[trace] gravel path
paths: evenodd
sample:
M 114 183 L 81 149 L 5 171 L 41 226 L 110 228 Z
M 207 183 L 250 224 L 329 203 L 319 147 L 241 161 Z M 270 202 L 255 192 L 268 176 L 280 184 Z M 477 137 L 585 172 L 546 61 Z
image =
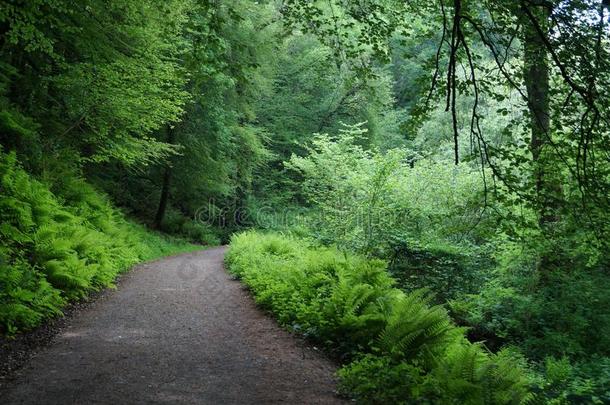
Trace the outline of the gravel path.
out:
M 52 344 L 39 352 L 18 371 L 14 379 L 0 393 L 0 404 L 95 404 L 164 403 L 230 404 L 332 404 L 345 402 L 335 396 L 334 365 L 313 348 L 283 330 L 271 319 L 256 308 L 251 298 L 238 281 L 232 280 L 222 267 L 225 248 L 221 247 L 177 256 L 138 266 L 122 278 L 118 289 L 105 292 L 91 305 L 73 317 L 57 336 Z

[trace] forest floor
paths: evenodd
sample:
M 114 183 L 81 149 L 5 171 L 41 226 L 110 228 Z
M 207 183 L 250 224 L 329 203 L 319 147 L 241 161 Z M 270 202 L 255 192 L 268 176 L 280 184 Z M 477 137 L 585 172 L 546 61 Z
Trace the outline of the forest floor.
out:
M 117 290 L 108 290 L 66 321 L 51 343 L 41 348 L 5 381 L 0 392 L 1 404 L 161 403 L 244 404 L 288 403 L 293 404 L 332 404 L 345 402 L 336 396 L 335 365 L 314 347 L 282 329 L 269 317 L 256 307 L 248 292 L 223 269 L 224 248 L 220 247 L 171 257 L 137 266 L 121 278 Z

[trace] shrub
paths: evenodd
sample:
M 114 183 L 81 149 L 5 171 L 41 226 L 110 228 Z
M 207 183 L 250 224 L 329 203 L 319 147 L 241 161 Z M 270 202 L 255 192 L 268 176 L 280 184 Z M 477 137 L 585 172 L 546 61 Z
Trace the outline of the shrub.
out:
M 458 247 L 439 241 L 435 243 L 424 243 L 402 236 L 395 236 L 390 239 L 390 258 L 389 271 L 397 281 L 399 287 L 407 291 L 423 288 L 428 288 L 435 293 L 435 301 L 442 303 L 458 298 L 464 295 L 478 292 L 490 276 L 488 269 L 492 266 L 492 261 L 484 248 L 470 245 Z
M 161 225 L 162 230 L 170 234 L 181 236 L 195 243 L 198 243 L 206 245 L 216 245 L 220 244 L 220 239 L 214 230 L 209 224 L 191 219 L 175 209 L 168 209 Z
M 465 324 L 473 326 L 475 333 L 487 336 L 496 336 L 512 344 L 519 345 L 530 359 L 541 361 L 550 356 L 559 357 L 567 356 L 579 361 L 592 355 L 608 357 L 610 353 L 610 313 L 606 310 L 610 305 L 610 298 L 607 287 L 610 279 L 604 266 L 588 268 L 574 261 L 574 267 L 569 271 L 559 268 L 548 271 L 543 282 L 536 267 L 541 255 L 532 247 L 524 247 L 515 243 L 507 243 L 497 255 L 499 264 L 492 280 L 485 284 L 479 294 L 463 297 L 451 304 L 452 310 Z
M 199 243 L 206 245 L 220 245 L 220 240 L 213 229 L 207 224 L 198 222 L 194 220 L 189 220 L 184 223 L 181 228 L 180 234 L 186 238 L 194 242 Z
M 340 380 L 340 392 L 353 398 L 359 403 L 376 404 L 402 404 L 407 403 L 406 398 L 422 398 L 420 392 L 429 380 L 421 368 L 403 362 L 396 364 L 392 362 L 390 358 L 376 356 L 368 354 L 340 369 L 338 373 Z
M 298 183 L 300 197 L 318 210 L 311 220 L 311 233 L 323 242 L 333 243 L 341 247 L 364 254 L 390 259 L 393 248 L 390 244 L 393 238 L 408 236 L 413 240 L 426 241 L 442 241 L 447 245 L 462 241 L 477 243 L 488 240 L 494 234 L 496 217 L 492 210 L 480 210 L 484 200 L 484 184 L 479 170 L 466 163 L 454 165 L 447 161 L 428 159 L 421 159 L 413 167 L 409 161 L 413 151 L 404 148 L 383 152 L 363 148 L 359 142 L 367 132 L 361 124 L 344 127 L 337 135 L 316 134 L 305 148 L 308 153 L 306 157 L 293 155 L 284 165 L 289 172 L 296 173 L 304 179 Z
M 0 153 L 0 333 L 11 334 L 38 326 L 45 318 L 61 314 L 61 309 L 69 300 L 83 298 L 91 291 L 111 285 L 118 273 L 127 269 L 135 263 L 173 251 L 192 249 L 190 245 L 175 239 L 171 240 L 147 232 L 143 227 L 127 222 L 119 212 L 112 208 L 107 199 L 81 179 L 75 177 L 62 179 L 62 183 L 56 183 L 57 192 L 53 193 L 47 185 L 34 179 L 18 166 L 15 154 Z
M 557 405 L 570 404 L 605 404 L 610 403 L 610 359 L 606 358 L 594 357 L 585 362 L 571 363 L 566 356 L 559 359 L 552 357 L 547 357 L 542 364 L 541 370 L 537 376 L 533 392 L 536 403 Z
M 384 262 L 342 253 L 331 247 L 316 247 L 304 241 L 278 235 L 247 232 L 233 236 L 226 260 L 231 272 L 238 277 L 252 290 L 257 303 L 274 314 L 282 324 L 323 344 L 342 358 L 347 364 L 340 372 L 342 387 L 363 403 L 410 403 L 417 401 L 436 403 L 506 404 L 519 402 L 527 397 L 527 378 L 521 359 L 504 352 L 494 355 L 487 352 L 482 346 L 469 343 L 464 337 L 464 330 L 455 326 L 442 306 L 430 306 L 430 296 L 423 290 L 406 293 L 393 287 L 394 281 L 386 271 Z

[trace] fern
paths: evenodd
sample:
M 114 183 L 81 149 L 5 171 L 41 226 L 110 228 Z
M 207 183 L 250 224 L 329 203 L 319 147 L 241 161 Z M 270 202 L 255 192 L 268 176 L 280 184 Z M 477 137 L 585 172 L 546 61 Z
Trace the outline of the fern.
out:
M 426 295 L 425 291 L 422 290 L 402 295 L 394 302 L 385 327 L 378 338 L 378 344 L 382 352 L 398 360 L 413 360 L 417 358 L 424 360 L 427 365 L 433 366 L 437 356 L 441 355 L 446 345 L 460 335 L 461 331 L 453 325 L 445 310 L 439 306 L 429 306 L 430 297 Z
M 47 185 L 34 179 L 19 167 L 14 153 L 4 155 L 0 150 L 0 333 L 10 334 L 35 327 L 48 317 L 60 314 L 62 308 L 68 300 L 82 298 L 90 291 L 111 285 L 117 274 L 137 262 L 170 252 L 174 249 L 191 249 L 189 245 L 150 234 L 141 227 L 130 224 L 110 205 L 106 198 L 82 180 L 74 176 L 66 176 L 54 184 L 61 195 L 52 193 Z
M 505 352 L 495 355 L 487 353 L 481 345 L 471 344 L 465 338 L 463 329 L 455 326 L 442 306 L 430 306 L 430 295 L 421 290 L 407 294 L 395 288 L 382 262 L 339 252 L 332 248 L 313 248 L 304 241 L 278 235 L 246 232 L 232 237 L 230 249 L 226 257 L 229 270 L 246 284 L 255 295 L 256 302 L 272 312 L 282 324 L 324 344 L 349 363 L 340 372 L 342 387 L 361 403 L 511 404 L 528 398 L 526 373 L 517 357 Z

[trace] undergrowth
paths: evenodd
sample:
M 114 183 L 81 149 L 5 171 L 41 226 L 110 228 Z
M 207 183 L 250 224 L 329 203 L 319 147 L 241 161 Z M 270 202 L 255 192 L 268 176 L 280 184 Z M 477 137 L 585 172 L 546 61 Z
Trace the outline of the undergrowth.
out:
M 84 298 L 89 292 L 111 286 L 117 274 L 138 262 L 181 251 L 191 250 L 197 248 L 181 240 L 152 233 L 142 226 L 127 221 L 110 203 L 106 198 L 83 180 L 77 177 L 62 179 L 61 193 L 53 193 L 50 186 L 33 178 L 20 167 L 14 153 L 7 154 L 0 152 L 0 334 L 9 335 L 36 327 L 47 318 L 61 314 L 61 310 L 69 301 Z
M 463 329 L 455 326 L 443 307 L 431 304 L 429 294 L 423 290 L 406 293 L 394 287 L 394 280 L 389 276 L 384 262 L 342 253 L 333 248 L 311 246 L 307 242 L 278 235 L 247 232 L 233 237 L 226 260 L 231 272 L 242 280 L 253 292 L 257 303 L 274 314 L 281 324 L 322 344 L 341 358 L 345 365 L 339 372 L 342 391 L 361 403 L 378 404 L 397 403 L 482 404 L 504 404 L 521 403 L 529 398 L 529 381 L 523 359 L 516 353 L 505 350 L 493 355 L 481 345 L 468 342 Z

